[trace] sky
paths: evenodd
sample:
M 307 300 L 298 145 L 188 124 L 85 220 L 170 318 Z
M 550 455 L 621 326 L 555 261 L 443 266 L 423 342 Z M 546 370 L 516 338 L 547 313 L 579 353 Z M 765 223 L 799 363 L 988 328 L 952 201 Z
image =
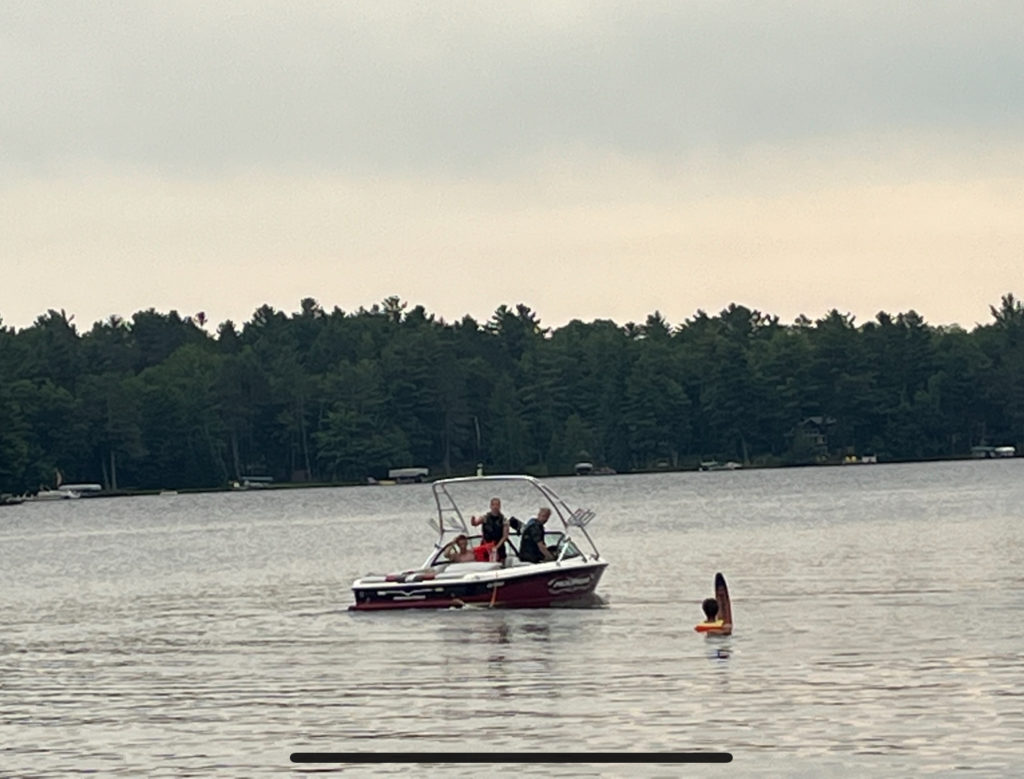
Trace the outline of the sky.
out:
M 918 312 L 930 325 L 984 325 L 1006 292 L 1024 298 L 1024 4 L 1015 0 L 950 2 L 647 0 L 643 2 L 431 0 L 205 2 L 0 0 L 0 317 L 5 327 L 25 328 L 49 310 L 65 310 L 82 332 L 101 320 L 149 309 L 244 323 L 264 304 L 292 314 L 306 297 L 350 313 L 394 295 L 450 322 L 468 315 L 485 322 L 500 305 L 528 304 L 548 328 L 576 319 L 639 323 L 656 310 L 672 325 L 738 303 L 787 322 L 839 310 L 863 324 L 880 313 Z

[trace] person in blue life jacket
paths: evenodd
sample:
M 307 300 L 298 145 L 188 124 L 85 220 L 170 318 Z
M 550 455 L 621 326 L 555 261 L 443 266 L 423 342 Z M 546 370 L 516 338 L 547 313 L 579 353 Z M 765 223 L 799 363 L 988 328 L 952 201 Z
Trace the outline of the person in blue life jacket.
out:
M 554 556 L 544 542 L 545 534 L 545 525 L 551 514 L 551 508 L 544 507 L 539 509 L 537 516 L 530 519 L 522 529 L 519 551 L 519 558 L 525 562 L 536 563 L 554 560 Z

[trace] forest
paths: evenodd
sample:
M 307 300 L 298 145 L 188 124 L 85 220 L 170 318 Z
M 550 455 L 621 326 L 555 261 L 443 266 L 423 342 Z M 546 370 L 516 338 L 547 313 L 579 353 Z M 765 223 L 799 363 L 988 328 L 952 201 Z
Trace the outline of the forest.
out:
M 307 297 L 291 315 L 263 305 L 241 327 L 228 320 L 214 328 L 203 316 L 142 310 L 127 320 L 114 316 L 81 332 L 66 312 L 50 310 L 21 331 L 0 324 L 0 492 L 20 494 L 66 482 L 98 482 L 109 490 L 214 489 L 256 474 L 280 483 L 363 483 L 402 466 L 430 467 L 432 477 L 485 472 L 570 473 L 580 460 L 622 473 L 694 468 L 706 460 L 731 460 L 751 467 L 837 463 L 850 456 L 875 455 L 880 462 L 968 457 L 976 445 L 1024 445 L 1024 306 L 1010 293 L 991 308 L 991 321 L 968 331 L 958 326 L 930 326 L 913 310 L 860 323 L 834 309 L 815 321 L 802 316 L 792 324 L 734 303 L 714 316 L 701 311 L 676 326 L 654 311 L 642 324 L 597 320 L 547 328 L 528 305 L 499 306 L 488 321 L 445 321 L 394 296 L 357 312 L 327 311 Z

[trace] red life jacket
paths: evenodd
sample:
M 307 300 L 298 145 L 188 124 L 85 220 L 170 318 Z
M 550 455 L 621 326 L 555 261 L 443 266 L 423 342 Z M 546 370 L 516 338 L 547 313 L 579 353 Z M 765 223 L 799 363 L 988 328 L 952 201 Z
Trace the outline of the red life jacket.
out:
M 493 542 L 485 542 L 477 546 L 473 551 L 475 560 L 479 562 L 489 562 L 493 561 L 495 546 L 497 545 Z

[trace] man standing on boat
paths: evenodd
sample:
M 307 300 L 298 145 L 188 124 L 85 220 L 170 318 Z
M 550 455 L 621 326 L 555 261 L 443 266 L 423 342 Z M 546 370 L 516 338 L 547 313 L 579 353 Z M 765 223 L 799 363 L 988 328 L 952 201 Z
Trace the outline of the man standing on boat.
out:
M 488 513 L 480 517 L 475 516 L 471 517 L 471 525 L 476 526 L 482 525 L 481 535 L 484 543 L 492 543 L 496 545 L 496 559 L 503 564 L 506 558 L 505 542 L 509 533 L 509 525 L 508 521 L 501 512 L 501 498 L 495 497 L 490 500 L 490 508 Z

